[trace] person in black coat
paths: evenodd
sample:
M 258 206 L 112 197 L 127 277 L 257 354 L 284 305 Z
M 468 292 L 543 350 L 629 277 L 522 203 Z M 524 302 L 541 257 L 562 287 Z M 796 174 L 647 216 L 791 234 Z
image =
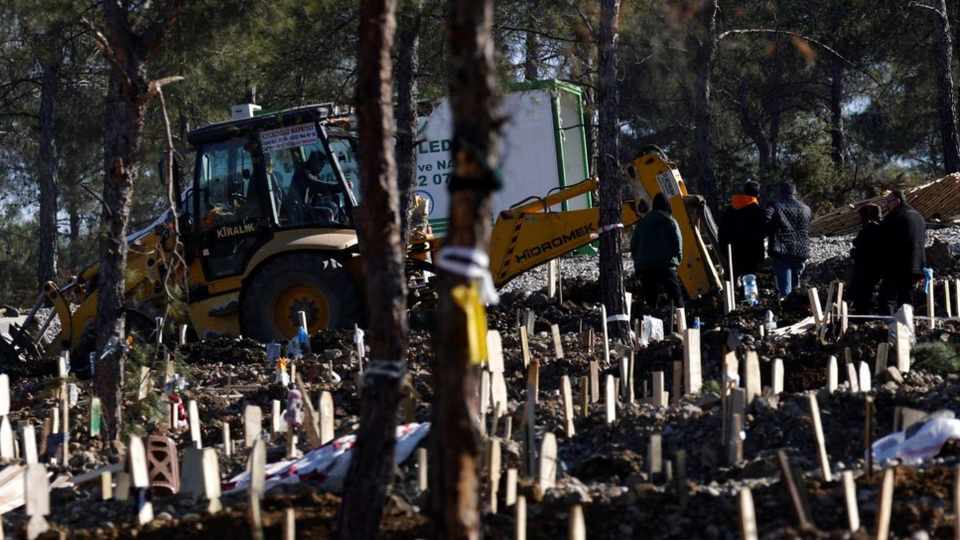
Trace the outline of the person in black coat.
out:
M 805 267 L 805 262 L 810 256 L 810 241 L 809 234 L 812 215 L 810 208 L 796 198 L 796 188 L 792 183 L 782 182 L 780 186 L 780 198 L 765 210 L 766 231 L 769 236 L 768 252 L 772 261 L 773 273 L 781 300 L 799 286 L 799 278 Z
M 855 313 L 866 315 L 876 313 L 877 306 L 874 294 L 882 277 L 881 270 L 883 265 L 884 243 L 880 220 L 881 214 L 879 205 L 868 203 L 858 210 L 861 221 L 861 229 L 854 241 L 850 254 L 853 261 L 853 270 L 850 290 L 852 302 L 852 308 Z
M 880 314 L 892 316 L 901 305 L 911 303 L 911 297 L 914 286 L 923 276 L 923 270 L 926 265 L 925 254 L 925 218 L 907 203 L 901 190 L 893 190 L 887 195 L 886 202 L 888 212 L 882 221 L 880 229 L 884 246 L 882 272 L 883 276 L 878 297 Z
M 745 183 L 742 194 L 733 194 L 731 206 L 727 207 L 721 219 L 719 231 L 719 241 L 723 250 L 721 256 L 725 258 L 727 254 L 727 245 L 731 246 L 734 279 L 739 279 L 742 275 L 756 274 L 764 258 L 764 212 L 759 203 L 759 184 L 751 180 Z

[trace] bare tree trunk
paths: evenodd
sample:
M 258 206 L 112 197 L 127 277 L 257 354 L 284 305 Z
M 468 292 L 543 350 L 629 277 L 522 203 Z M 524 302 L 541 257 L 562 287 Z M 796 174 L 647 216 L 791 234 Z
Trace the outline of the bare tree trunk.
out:
M 138 31 L 130 18 L 137 16 L 118 2 L 104 2 L 107 42 L 101 44 L 101 52 L 110 60 L 112 68 L 108 87 L 105 117 L 103 212 L 102 221 L 104 229 L 100 246 L 100 267 L 98 277 L 97 329 L 97 351 L 104 352 L 111 337 L 121 344 L 124 340 L 124 270 L 126 266 L 128 248 L 125 237 L 133 194 L 133 186 L 138 176 L 141 160 L 145 102 L 149 99 L 147 71 L 149 58 L 162 41 L 179 14 L 184 0 L 169 0 L 146 22 L 147 26 Z M 103 359 L 97 372 L 96 391 L 102 402 L 102 429 L 105 440 L 115 440 L 121 436 L 122 396 L 124 376 L 124 352 L 118 350 Z
M 38 171 L 39 175 L 39 239 L 38 282 L 40 290 L 47 281 L 56 281 L 58 245 L 57 211 L 59 192 L 58 169 L 58 157 L 56 145 L 56 102 L 58 94 L 60 69 L 63 61 L 62 24 L 56 20 L 48 28 L 46 56 L 42 61 L 43 71 L 40 94 Z
M 831 64 L 831 98 L 830 102 L 831 118 L 831 133 L 832 149 L 831 156 L 835 165 L 840 169 L 844 166 L 846 153 L 844 121 L 843 118 L 843 91 L 844 87 L 843 76 L 843 65 L 840 59 L 834 58 Z
M 399 39 L 397 49 L 397 62 L 395 72 L 397 100 L 397 131 L 396 156 L 401 209 L 401 238 L 408 242 L 414 188 L 416 176 L 418 119 L 418 108 L 417 104 L 420 34 L 422 11 L 422 0 L 416 0 L 403 3 L 399 10 Z
M 945 0 L 934 0 L 934 16 L 936 59 L 936 70 L 938 93 L 938 112 L 940 119 L 941 142 L 943 149 L 944 173 L 950 173 L 960 171 L 960 138 L 958 130 L 957 110 L 952 75 L 952 57 L 953 53 L 946 5 Z
M 699 45 L 697 51 L 697 74 L 694 92 L 694 123 L 695 127 L 694 144 L 694 152 L 697 157 L 697 183 L 700 194 L 704 196 L 708 205 L 716 211 L 719 203 L 715 172 L 713 166 L 713 123 L 711 113 L 711 78 L 717 50 L 716 27 L 716 15 L 718 11 L 718 0 L 707 0 L 702 4 L 699 15 L 700 23 L 698 34 Z
M 395 32 L 395 0 L 363 0 L 360 9 L 360 40 L 358 57 L 357 112 L 359 131 L 358 152 L 363 215 L 359 222 L 361 256 L 364 261 L 367 290 L 377 292 L 366 296 L 372 361 L 361 382 L 364 388 L 361 407 L 360 427 L 350 463 L 338 527 L 341 539 L 373 539 L 377 537 L 392 471 L 396 439 L 397 417 L 405 368 L 407 340 L 404 270 L 405 245 L 400 234 L 400 203 L 393 149 L 392 65 L 390 54 Z
M 524 74 L 524 81 L 531 81 L 538 80 L 540 76 L 539 68 L 540 43 L 538 34 L 527 30 L 525 40 L 525 51 Z
M 101 219 L 104 229 L 100 246 L 100 262 L 97 311 L 97 351 L 105 351 L 110 338 L 115 337 L 118 343 L 124 342 L 124 274 L 128 250 L 126 231 L 133 194 L 133 184 L 137 176 L 142 142 L 143 116 L 139 107 L 135 106 L 137 96 L 132 93 L 124 95 L 117 73 L 112 73 L 108 89 L 105 137 L 105 174 L 103 194 L 104 207 Z M 102 429 L 105 440 L 114 440 L 120 437 L 122 410 L 122 393 L 124 382 L 124 355 L 118 351 L 105 357 L 98 367 L 97 394 L 102 400 Z
M 71 275 L 75 274 L 79 272 L 81 252 L 80 241 L 80 230 L 81 220 L 80 211 L 77 204 L 73 199 L 68 203 L 69 231 L 69 271 Z
M 598 39 L 599 61 L 598 94 L 599 116 L 599 132 L 600 226 L 616 224 L 622 222 L 623 178 L 620 170 L 619 107 L 619 96 L 617 86 L 617 46 L 619 27 L 620 0 L 602 0 Z M 629 321 L 618 319 L 619 314 L 625 315 L 623 274 L 620 229 L 615 229 L 600 235 L 600 277 L 601 297 L 609 319 L 608 327 L 611 338 L 626 339 L 629 333 Z
M 773 167 L 772 158 L 772 152 L 768 137 L 764 131 L 763 126 L 759 118 L 760 113 L 756 111 L 750 111 L 749 94 L 750 84 L 745 80 L 740 80 L 737 92 L 736 102 L 738 110 L 738 115 L 741 127 L 757 148 L 759 165 L 762 177 L 766 177 L 769 172 Z
M 453 142 L 454 170 L 450 185 L 450 228 L 441 258 L 454 257 L 473 267 L 487 269 L 482 259 L 488 253 L 492 210 L 492 192 L 501 186 L 498 175 L 501 119 L 498 113 L 492 30 L 493 12 L 491 0 L 451 0 L 448 35 L 451 68 L 450 97 L 453 119 Z M 485 296 L 480 281 L 442 266 L 434 340 L 436 355 L 436 397 L 432 438 L 431 489 L 431 507 L 435 512 L 436 537 L 442 540 L 478 540 L 481 534 L 478 486 L 476 471 L 479 441 L 476 417 L 479 402 L 473 397 L 477 382 L 476 362 L 482 360 L 472 356 L 469 333 L 480 334 L 480 328 L 468 324 L 470 311 L 483 318 L 486 313 L 475 313 L 483 301 L 495 301 L 489 290 Z M 473 339 L 485 339 L 485 335 L 475 335 Z

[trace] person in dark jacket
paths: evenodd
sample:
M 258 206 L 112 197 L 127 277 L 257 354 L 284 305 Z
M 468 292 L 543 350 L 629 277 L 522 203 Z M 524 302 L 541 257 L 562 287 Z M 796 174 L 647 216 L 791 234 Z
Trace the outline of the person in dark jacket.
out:
M 723 249 L 722 256 L 726 258 L 728 245 L 731 247 L 734 279 L 739 279 L 742 275 L 756 274 L 764 258 L 764 213 L 758 201 L 760 185 L 756 182 L 751 180 L 745 183 L 742 194 L 733 195 L 731 205 L 724 211 L 719 228 L 719 241 Z
M 850 290 L 852 302 L 852 308 L 855 313 L 866 315 L 876 313 L 876 302 L 874 294 L 882 277 L 881 270 L 883 264 L 884 244 L 880 220 L 881 214 L 879 205 L 868 203 L 858 209 L 861 222 L 861 229 L 854 241 L 850 254 L 853 261 L 853 270 Z
M 653 209 L 638 222 L 631 238 L 630 249 L 636 273 L 640 278 L 645 301 L 650 309 L 657 309 L 659 294 L 663 289 L 676 308 L 683 307 L 683 299 L 681 287 L 676 270 L 682 257 L 682 238 L 678 224 L 671 215 L 672 209 L 670 202 L 661 192 L 653 198 Z
M 768 207 L 765 212 L 766 231 L 769 237 L 768 252 L 773 264 L 773 273 L 779 292 L 780 298 L 784 298 L 799 286 L 799 278 L 805 267 L 805 261 L 810 257 L 810 244 L 809 233 L 812 214 L 810 208 L 796 198 L 796 188 L 792 183 L 782 182 L 779 188 L 780 198 Z
M 901 305 L 911 302 L 911 295 L 913 288 L 919 280 L 923 278 L 923 270 L 926 265 L 924 248 L 925 240 L 925 218 L 909 205 L 900 190 L 893 190 L 887 195 L 886 202 L 888 212 L 881 223 L 880 230 L 882 236 L 884 249 L 882 270 L 883 276 L 878 297 L 878 301 L 880 313 L 892 316 Z

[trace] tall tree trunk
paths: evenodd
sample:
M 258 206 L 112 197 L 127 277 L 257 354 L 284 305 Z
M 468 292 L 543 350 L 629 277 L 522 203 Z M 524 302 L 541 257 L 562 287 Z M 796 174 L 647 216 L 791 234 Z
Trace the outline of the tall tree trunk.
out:
M 957 110 L 952 75 L 952 46 L 945 0 L 934 0 L 934 16 L 936 59 L 936 70 L 938 93 L 938 111 L 940 122 L 940 128 L 944 167 L 944 173 L 950 173 L 960 171 L 960 138 L 958 130 Z
M 97 311 L 97 351 L 105 351 L 111 336 L 119 343 L 124 343 L 125 318 L 124 313 L 124 278 L 128 249 L 126 233 L 133 193 L 133 184 L 137 176 L 142 143 L 143 117 L 140 107 L 136 106 L 137 92 L 124 93 L 118 74 L 112 73 L 108 87 L 105 134 L 105 172 L 103 195 L 104 207 L 100 221 L 105 229 L 101 239 Z M 124 382 L 124 355 L 121 348 L 105 357 L 98 367 L 97 393 L 102 403 L 102 428 L 105 440 L 114 440 L 120 437 L 122 410 L 122 394 Z
M 81 248 L 80 243 L 80 230 L 81 220 L 80 211 L 74 198 L 70 198 L 67 209 L 69 221 L 69 271 L 71 275 L 78 274 L 80 267 Z
M 538 80 L 540 76 L 539 69 L 540 41 L 538 34 L 527 30 L 525 40 L 524 81 L 531 81 Z
M 396 157 L 401 209 L 401 237 L 406 243 L 409 238 L 409 227 L 416 174 L 417 151 L 416 144 L 418 129 L 418 108 L 417 104 L 420 34 L 422 14 L 422 0 L 412 0 L 402 4 L 399 10 L 397 61 L 395 73 L 397 100 L 397 130 Z
M 56 102 L 58 94 L 60 69 L 63 62 L 62 23 L 56 21 L 50 24 L 47 34 L 47 46 L 42 63 L 43 74 L 41 80 L 39 122 L 39 145 L 38 160 L 39 182 L 39 241 L 38 280 L 40 290 L 47 281 L 56 281 L 58 244 L 57 210 L 59 193 L 58 168 L 58 157 L 56 145 Z
M 716 17 L 718 10 L 718 0 L 706 0 L 701 6 L 699 15 L 700 25 L 697 34 L 699 44 L 697 50 L 697 73 L 694 91 L 694 152 L 697 157 L 697 183 L 700 194 L 704 196 L 708 205 L 718 211 L 718 193 L 713 162 L 713 126 L 711 106 L 711 78 L 717 50 L 716 27 Z
M 748 81 L 742 79 L 738 85 L 736 100 L 738 116 L 742 129 L 755 145 L 758 153 L 759 166 L 762 177 L 766 177 L 768 172 L 772 169 L 772 154 L 769 141 L 759 117 L 759 113 L 755 111 L 750 111 L 749 94 L 750 85 Z
M 393 149 L 392 65 L 390 54 L 395 32 L 395 0 L 362 0 L 360 10 L 360 39 L 358 56 L 357 113 L 359 131 L 358 152 L 363 216 L 360 220 L 360 248 L 365 268 L 366 289 L 377 293 L 366 295 L 372 361 L 361 382 L 363 389 L 359 431 L 350 464 L 339 522 L 340 539 L 373 539 L 377 536 L 393 466 L 397 420 L 406 357 L 407 339 L 404 270 L 405 245 L 400 232 L 400 203 Z
M 768 106 L 769 116 L 769 145 L 771 169 L 762 176 L 763 180 L 771 181 L 779 176 L 778 145 L 783 104 L 783 50 L 778 43 L 775 47 L 774 62 L 772 68 L 772 77 L 771 84 L 773 88 Z
M 163 40 L 179 14 L 185 0 L 168 0 L 139 33 L 131 19 L 139 15 L 118 2 L 104 2 L 106 33 L 111 50 L 100 50 L 110 58 L 112 68 L 108 86 L 105 116 L 103 212 L 102 217 L 103 232 L 100 247 L 100 267 L 98 277 L 97 328 L 97 350 L 104 353 L 112 337 L 119 344 L 124 343 L 124 273 L 128 251 L 126 233 L 133 193 L 133 186 L 138 176 L 141 160 L 145 102 L 149 99 L 147 71 L 149 58 Z M 120 347 L 104 357 L 97 372 L 96 391 L 102 402 L 102 429 L 105 440 L 117 440 L 121 433 L 122 397 L 124 378 L 124 349 Z
M 845 163 L 846 150 L 845 141 L 845 135 L 843 115 L 843 67 L 842 62 L 839 58 L 834 58 L 831 64 L 831 97 L 830 101 L 831 119 L 831 125 L 830 129 L 831 133 L 832 149 L 831 156 L 834 163 L 838 169 L 842 169 Z
M 620 168 L 619 109 L 619 96 L 617 86 L 617 52 L 620 0 L 602 0 L 598 39 L 599 67 L 598 87 L 599 131 L 600 226 L 616 224 L 622 221 L 623 180 Z M 600 236 L 600 277 L 601 297 L 608 316 L 608 330 L 611 337 L 618 339 L 626 339 L 629 333 L 629 321 L 620 319 L 619 315 L 625 315 L 624 292 L 620 229 L 614 229 Z
M 492 192 L 501 186 L 498 178 L 501 119 L 498 111 L 492 30 L 493 12 L 491 0 L 451 0 L 448 36 L 451 68 L 450 99 L 453 116 L 453 143 L 454 169 L 450 185 L 449 230 L 441 261 L 447 256 L 459 260 L 478 270 L 488 271 L 484 258 L 489 249 Z M 431 489 L 431 507 L 435 512 L 436 537 L 442 540 L 478 540 L 481 535 L 478 484 L 476 474 L 479 440 L 476 418 L 479 404 L 474 395 L 477 385 L 477 358 L 472 357 L 470 332 L 474 339 L 485 339 L 478 326 L 468 324 L 475 317 L 484 317 L 481 301 L 496 301 L 490 291 L 485 294 L 480 280 L 442 266 L 434 339 L 436 355 L 436 395 L 432 440 Z

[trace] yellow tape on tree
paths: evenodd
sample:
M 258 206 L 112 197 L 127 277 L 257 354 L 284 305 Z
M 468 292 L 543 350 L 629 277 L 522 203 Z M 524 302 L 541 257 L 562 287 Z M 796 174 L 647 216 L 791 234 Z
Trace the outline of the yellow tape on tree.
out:
M 457 306 L 462 309 L 467 320 L 468 345 L 470 352 L 470 361 L 474 364 L 482 364 L 486 363 L 488 356 L 486 343 L 487 323 L 485 308 L 481 300 L 480 285 L 477 281 L 469 286 L 461 285 L 452 289 L 451 294 Z

